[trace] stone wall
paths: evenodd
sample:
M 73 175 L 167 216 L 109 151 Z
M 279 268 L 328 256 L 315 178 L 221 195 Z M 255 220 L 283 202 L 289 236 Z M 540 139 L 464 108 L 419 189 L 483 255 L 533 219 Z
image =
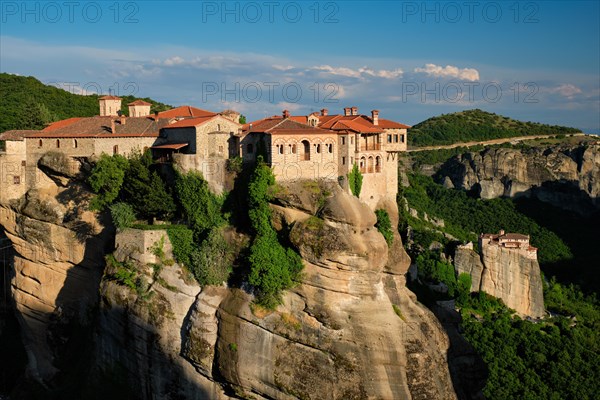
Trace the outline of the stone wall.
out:
M 163 251 L 167 254 L 171 254 L 172 248 L 166 230 L 142 230 L 129 228 L 117 233 L 115 240 L 115 250 L 114 254 L 116 259 L 121 262 L 128 258 L 131 258 L 144 264 L 149 263 L 156 263 L 160 261 L 153 253 L 152 248 L 163 239 Z

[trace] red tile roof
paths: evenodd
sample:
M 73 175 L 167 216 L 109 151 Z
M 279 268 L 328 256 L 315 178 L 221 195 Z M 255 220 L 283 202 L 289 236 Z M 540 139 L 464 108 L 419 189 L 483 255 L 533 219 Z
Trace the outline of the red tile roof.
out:
M 23 141 L 24 137 L 28 137 L 32 134 L 39 132 L 40 131 L 32 130 L 10 130 L 3 132 L 0 136 L 0 140 L 17 141 Z
M 216 116 L 207 116 L 203 117 L 189 118 L 182 119 L 169 125 L 165 126 L 165 128 L 176 128 L 195 127 L 199 125 L 201 125 L 213 119 Z
M 148 102 L 143 101 L 138 99 L 130 103 L 128 103 L 128 105 L 132 105 L 151 106 L 152 104 Z
M 155 149 L 173 149 L 177 150 L 187 146 L 190 145 L 187 143 L 175 143 L 171 144 L 166 144 L 153 146 L 150 148 Z
M 69 125 L 83 118 L 79 117 L 72 117 L 74 118 L 70 118 L 54 122 L 49 125 L 45 128 L 44 127 L 43 131 L 52 131 Z
M 116 96 L 108 95 L 106 96 L 100 97 L 100 100 L 121 100 L 121 98 Z
M 159 112 L 158 115 L 159 118 L 166 118 L 189 117 L 202 117 L 213 116 L 217 115 L 217 113 L 189 106 L 180 106 L 167 111 Z
M 244 134 L 255 133 L 267 133 L 272 135 L 283 134 L 321 134 L 319 135 L 328 134 L 336 134 L 336 132 L 324 129 L 312 127 L 303 123 L 296 121 L 291 118 L 284 118 L 280 116 L 275 116 L 255 121 L 244 125 Z
M 82 118 L 65 126 L 48 131 L 44 130 L 40 131 L 36 131 L 32 134 L 27 135 L 27 137 L 44 138 L 72 138 L 99 137 L 103 138 L 120 137 L 157 137 L 161 128 L 165 127 L 168 123 L 168 119 L 159 119 L 158 121 L 148 117 L 127 117 L 124 124 L 119 123 L 119 118 L 108 116 L 94 116 L 96 117 Z M 111 133 L 111 129 L 112 121 L 114 121 L 115 133 Z
M 412 127 L 407 125 L 393 121 L 379 118 L 378 122 L 378 126 L 383 128 L 386 129 L 409 129 Z

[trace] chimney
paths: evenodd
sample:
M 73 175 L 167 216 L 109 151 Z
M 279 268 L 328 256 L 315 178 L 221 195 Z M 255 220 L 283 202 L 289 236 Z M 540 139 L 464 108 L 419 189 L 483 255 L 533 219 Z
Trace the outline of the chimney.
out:
M 378 121 L 379 111 L 377 110 L 373 110 L 371 111 L 372 117 L 372 121 L 373 125 L 378 125 Z
M 321 114 L 321 116 L 327 116 L 328 114 L 328 109 L 325 108 L 320 110 Z
M 156 122 L 159 118 L 159 112 L 157 111 L 155 111 L 154 118 L 154 119 Z
M 351 115 L 351 108 L 349 107 L 345 107 L 344 110 L 344 116 L 348 116 Z
M 116 133 L 115 120 L 111 118 L 111 133 L 114 134 Z
M 353 116 L 358 115 L 358 108 L 355 106 L 351 108 L 352 114 Z
M 120 116 L 120 123 L 121 125 L 125 125 L 126 123 L 126 117 L 127 116 L 124 115 Z
M 505 234 L 505 231 L 501 229 L 499 232 L 500 237 L 501 236 Z
M 283 110 L 283 118 L 289 118 L 290 116 L 290 114 L 288 110 Z

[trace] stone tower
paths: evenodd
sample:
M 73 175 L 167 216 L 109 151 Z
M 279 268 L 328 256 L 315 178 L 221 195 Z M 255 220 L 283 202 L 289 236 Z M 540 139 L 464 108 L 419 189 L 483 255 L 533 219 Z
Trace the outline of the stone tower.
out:
M 129 112 L 129 117 L 144 117 L 150 115 L 150 109 L 152 104 L 141 100 L 137 100 L 128 104 Z
M 99 99 L 100 116 L 117 116 L 121 108 L 121 98 L 111 95 L 107 95 L 109 96 L 104 96 Z

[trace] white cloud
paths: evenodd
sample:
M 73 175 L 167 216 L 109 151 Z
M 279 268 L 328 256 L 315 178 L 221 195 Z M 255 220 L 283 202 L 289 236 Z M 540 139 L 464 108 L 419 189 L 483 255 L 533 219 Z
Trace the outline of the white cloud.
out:
M 581 94 L 582 90 L 576 86 L 572 84 L 563 84 L 550 90 L 551 93 L 558 93 L 563 96 L 569 99 L 573 99 L 573 97 L 577 94 Z
M 387 70 L 374 70 L 366 66 L 356 69 L 345 67 L 335 67 L 328 65 L 322 65 L 320 66 L 315 66 L 308 69 L 328 73 L 334 75 L 352 78 L 363 78 L 367 76 L 384 78 L 385 79 L 395 79 L 401 77 L 403 73 L 402 69 Z
M 476 69 L 470 68 L 459 68 L 455 66 L 448 65 L 444 67 L 433 64 L 426 64 L 424 69 L 418 67 L 414 69 L 414 72 L 419 73 L 424 73 L 429 76 L 447 78 L 456 78 L 469 81 L 479 81 L 479 73 Z

